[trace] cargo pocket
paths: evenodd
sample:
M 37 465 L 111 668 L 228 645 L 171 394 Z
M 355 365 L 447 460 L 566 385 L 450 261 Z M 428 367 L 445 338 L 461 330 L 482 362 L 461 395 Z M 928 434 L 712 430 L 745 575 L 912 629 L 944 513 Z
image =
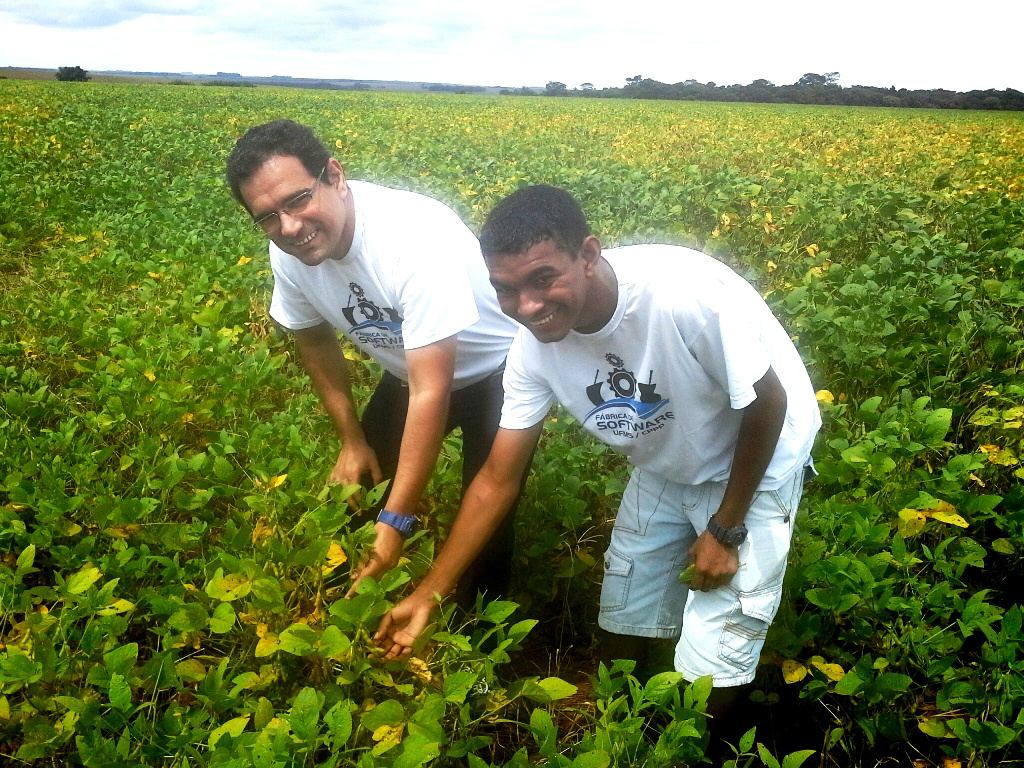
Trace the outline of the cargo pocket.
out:
M 720 641 L 719 655 L 722 660 L 745 672 L 753 672 L 756 668 L 768 629 L 778 609 L 782 595 L 781 585 L 753 592 L 742 592 L 738 594 L 739 608 L 725 623 Z
M 630 580 L 633 568 L 633 560 L 609 548 L 606 552 L 604 558 L 604 574 L 601 591 L 600 608 L 602 612 L 621 610 L 626 604 L 628 596 Z

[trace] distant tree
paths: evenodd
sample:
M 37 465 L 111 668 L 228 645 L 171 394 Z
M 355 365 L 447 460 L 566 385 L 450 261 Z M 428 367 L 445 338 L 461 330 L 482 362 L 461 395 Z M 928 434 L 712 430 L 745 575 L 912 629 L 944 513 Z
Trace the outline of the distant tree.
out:
M 567 90 L 567 87 L 565 83 L 554 81 L 549 81 L 544 88 L 547 95 L 558 95 L 565 94 Z
M 626 87 L 634 86 L 638 86 L 642 83 L 644 79 L 642 75 L 638 75 L 626 78 Z
M 751 86 L 761 88 L 771 88 L 775 85 L 770 81 L 766 79 L 755 79 L 751 84 Z
M 595 86 L 589 82 L 585 82 L 580 85 L 580 90 L 591 91 L 595 90 Z
M 84 82 L 91 80 L 87 72 L 79 66 L 68 67 L 60 66 L 56 74 L 56 79 L 59 81 Z
M 827 72 L 825 75 L 826 83 L 830 85 L 837 84 L 840 78 L 840 72 Z
M 816 73 L 805 73 L 795 84 L 799 86 L 819 86 L 826 85 L 828 82 L 827 77 Z

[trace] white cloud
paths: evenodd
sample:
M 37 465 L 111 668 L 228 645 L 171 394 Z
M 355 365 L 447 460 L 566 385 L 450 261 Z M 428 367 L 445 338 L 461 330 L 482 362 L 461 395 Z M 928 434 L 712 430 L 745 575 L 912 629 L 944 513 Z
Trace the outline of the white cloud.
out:
M 192 0 L 142 0 L 138 2 L 51 0 L 29 4 L 21 0 L 0 0 L 0 35 L 5 43 L 0 65 L 50 67 L 75 63 L 92 70 L 113 69 L 208 72 L 232 71 L 244 74 L 415 80 L 508 85 L 541 85 L 551 79 L 574 85 L 587 81 L 600 87 L 623 85 L 625 78 L 638 74 L 665 82 L 693 79 L 731 85 L 764 78 L 778 84 L 794 83 L 805 72 L 840 71 L 842 84 L 955 89 L 1024 87 L 1024 70 L 1016 60 L 1024 9 L 995 0 L 976 0 L 968 7 L 942 0 L 926 4 L 912 0 L 863 0 L 855 6 L 797 0 L 779 4 L 738 0 L 720 4 L 641 0 L 628 4 L 606 0 L 524 0 L 513 7 L 472 1 L 383 0 L 375 3 L 352 0 L 231 0 L 215 3 Z

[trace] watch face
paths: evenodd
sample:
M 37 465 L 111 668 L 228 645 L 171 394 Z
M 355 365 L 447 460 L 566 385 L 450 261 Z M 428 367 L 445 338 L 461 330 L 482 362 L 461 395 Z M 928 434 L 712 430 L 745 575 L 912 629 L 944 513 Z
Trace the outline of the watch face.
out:
M 724 528 L 714 520 L 712 518 L 708 523 L 708 531 L 722 544 L 729 547 L 739 547 L 747 537 L 747 528 L 742 524 L 733 528 Z

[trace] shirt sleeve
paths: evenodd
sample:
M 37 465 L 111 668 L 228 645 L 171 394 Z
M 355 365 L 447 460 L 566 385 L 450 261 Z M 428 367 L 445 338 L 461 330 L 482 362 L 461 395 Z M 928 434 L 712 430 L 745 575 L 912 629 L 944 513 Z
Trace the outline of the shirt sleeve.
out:
M 406 222 L 408 226 L 419 227 L 425 247 L 416 254 L 405 254 L 397 264 L 395 278 L 398 303 L 401 310 L 404 347 L 408 350 L 422 347 L 457 334 L 475 324 L 480 317 L 467 268 L 470 259 L 482 259 L 477 239 L 453 211 L 439 204 L 431 220 L 421 219 L 417 222 Z
M 526 360 L 528 356 L 525 350 L 528 331 L 520 327 L 510 347 L 503 377 L 504 399 L 499 427 L 507 429 L 525 429 L 535 425 L 544 419 L 555 399 L 555 395 L 549 386 L 536 372 L 538 366 L 529 364 Z
M 325 322 L 325 318 L 314 308 L 296 282 L 287 274 L 287 270 L 281 262 L 282 258 L 293 258 L 279 251 L 275 252 L 277 246 L 270 245 L 270 258 L 274 284 L 269 312 L 272 319 L 289 330 L 299 330 L 316 326 Z
M 705 324 L 688 345 L 694 357 L 708 375 L 717 382 L 728 395 L 732 409 L 743 409 L 757 398 L 753 386 L 764 376 L 771 364 L 769 353 L 761 339 L 761 327 L 757 320 L 757 307 L 750 306 L 750 300 L 747 296 L 734 294 L 726 299 L 715 296 L 706 308 Z

